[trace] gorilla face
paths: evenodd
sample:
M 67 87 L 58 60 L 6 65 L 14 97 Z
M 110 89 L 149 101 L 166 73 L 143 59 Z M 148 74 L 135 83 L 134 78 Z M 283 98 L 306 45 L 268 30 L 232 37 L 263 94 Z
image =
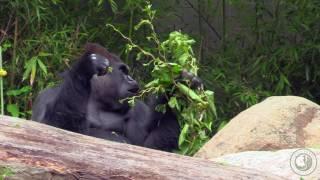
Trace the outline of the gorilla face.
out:
M 109 61 L 110 62 L 109 71 L 103 75 L 99 76 L 95 75 L 91 80 L 91 84 L 92 92 L 91 94 L 97 101 L 114 106 L 118 104 L 120 100 L 134 95 L 138 92 L 139 88 L 138 84 L 129 74 L 129 70 L 128 66 L 121 61 L 117 56 L 113 55 Z
M 112 72 L 111 76 L 112 76 L 116 79 L 118 79 L 118 82 L 122 82 L 123 83 L 118 83 L 118 88 L 119 92 L 118 97 L 121 99 L 135 95 L 138 92 L 139 88 L 138 84 L 129 74 L 129 70 L 128 66 L 122 63 L 117 66 L 115 71 Z

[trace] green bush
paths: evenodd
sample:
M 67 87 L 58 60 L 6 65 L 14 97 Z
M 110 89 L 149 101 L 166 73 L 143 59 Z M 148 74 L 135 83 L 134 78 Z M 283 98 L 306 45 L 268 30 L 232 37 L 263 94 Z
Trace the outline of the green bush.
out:
M 179 139 L 180 153 L 191 155 L 195 153 L 203 144 L 209 140 L 212 131 L 212 127 L 216 114 L 213 93 L 214 92 L 200 88 L 194 90 L 190 88 L 192 84 L 192 76 L 197 75 L 198 71 L 198 63 L 194 55 L 192 45 L 196 42 L 186 35 L 176 31 L 170 33 L 168 39 L 164 41 L 159 40 L 158 36 L 155 30 L 153 23 L 156 11 L 152 10 L 151 5 L 147 3 L 146 7 L 142 10 L 147 15 L 134 28 L 137 32 L 142 26 L 146 26 L 150 29 L 150 33 L 146 37 L 146 41 L 150 42 L 149 46 L 141 46 L 133 42 L 134 40 L 126 36 L 114 26 L 110 24 L 106 25 L 118 33 L 124 39 L 128 41 L 127 52 L 137 49 L 136 56 L 138 61 L 143 58 L 148 61 L 143 65 L 151 68 L 151 80 L 145 86 L 144 90 L 142 90 L 139 96 L 129 98 L 129 103 L 134 103 L 134 99 L 150 95 L 171 95 L 167 97 L 168 103 L 157 107 L 157 111 L 164 111 L 167 105 L 176 112 L 182 130 Z M 191 75 L 190 79 L 186 78 L 181 79 L 181 73 Z

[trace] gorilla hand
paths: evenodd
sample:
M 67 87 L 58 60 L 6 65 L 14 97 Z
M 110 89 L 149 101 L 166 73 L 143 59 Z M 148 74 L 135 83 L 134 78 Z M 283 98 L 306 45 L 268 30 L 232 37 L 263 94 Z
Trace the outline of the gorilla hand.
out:
M 107 73 L 107 69 L 110 65 L 110 64 L 109 60 L 105 57 L 101 55 L 97 54 L 93 54 L 95 53 L 89 55 L 89 58 L 92 63 L 94 70 L 94 74 L 97 74 L 98 76 L 105 75 Z
M 191 82 L 191 88 L 194 89 L 199 89 L 197 88 L 203 89 L 203 83 L 201 79 L 197 76 L 196 76 L 190 72 L 184 69 L 181 73 L 181 76 L 182 80 L 186 80 Z
M 190 82 L 190 87 L 193 89 L 203 89 L 204 87 L 202 80 L 197 76 L 196 76 L 192 73 L 184 69 L 176 80 L 179 82 L 186 81 Z M 171 93 L 163 93 L 165 94 L 152 95 L 148 97 L 147 96 L 146 103 L 151 109 L 155 109 L 155 107 L 161 104 L 165 104 L 168 103 L 169 100 L 172 95 Z

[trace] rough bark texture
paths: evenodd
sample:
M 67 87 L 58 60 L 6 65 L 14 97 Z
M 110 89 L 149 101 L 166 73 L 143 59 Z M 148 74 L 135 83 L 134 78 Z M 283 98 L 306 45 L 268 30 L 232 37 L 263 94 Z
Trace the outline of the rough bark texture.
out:
M 280 177 L 256 171 L 214 163 L 209 161 L 149 149 L 130 145 L 111 142 L 66 131 L 34 122 L 6 116 L 0 116 L 0 173 L 5 169 L 10 169 L 14 173 L 7 179 L 30 179 L 34 180 L 41 179 L 133 179 L 233 179 L 281 179 Z

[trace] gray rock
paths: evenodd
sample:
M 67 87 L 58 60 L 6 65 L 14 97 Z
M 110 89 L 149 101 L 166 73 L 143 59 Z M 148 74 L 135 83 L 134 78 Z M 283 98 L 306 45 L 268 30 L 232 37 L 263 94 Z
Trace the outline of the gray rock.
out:
M 267 151 L 251 151 L 232 154 L 226 155 L 216 158 L 210 159 L 211 160 L 220 163 L 230 165 L 239 166 L 245 168 L 257 170 L 265 172 L 267 174 L 272 174 L 280 176 L 285 178 L 292 179 L 299 179 L 302 177 L 306 180 L 320 180 L 320 149 L 310 149 L 314 154 L 316 158 L 315 159 L 311 159 L 311 163 L 314 163 L 310 167 L 309 171 L 302 171 L 302 173 L 307 173 L 311 172 L 312 173 L 307 176 L 298 175 L 298 174 L 294 172 L 294 165 L 292 169 L 290 164 L 291 160 L 298 163 L 298 165 L 308 164 L 303 162 L 299 156 L 293 156 L 293 153 L 300 149 L 284 149 L 286 150 L 275 151 L 277 152 Z M 312 166 L 313 168 L 316 164 L 316 168 L 312 171 Z M 299 155 L 305 151 L 300 151 Z
M 277 96 L 268 98 L 260 103 L 253 106 L 237 115 L 220 131 L 207 143 L 203 146 L 195 156 L 207 159 L 213 158 L 232 153 L 247 151 L 278 150 L 283 149 L 300 148 L 304 147 L 315 148 L 320 148 L 320 106 L 302 97 L 290 96 Z

